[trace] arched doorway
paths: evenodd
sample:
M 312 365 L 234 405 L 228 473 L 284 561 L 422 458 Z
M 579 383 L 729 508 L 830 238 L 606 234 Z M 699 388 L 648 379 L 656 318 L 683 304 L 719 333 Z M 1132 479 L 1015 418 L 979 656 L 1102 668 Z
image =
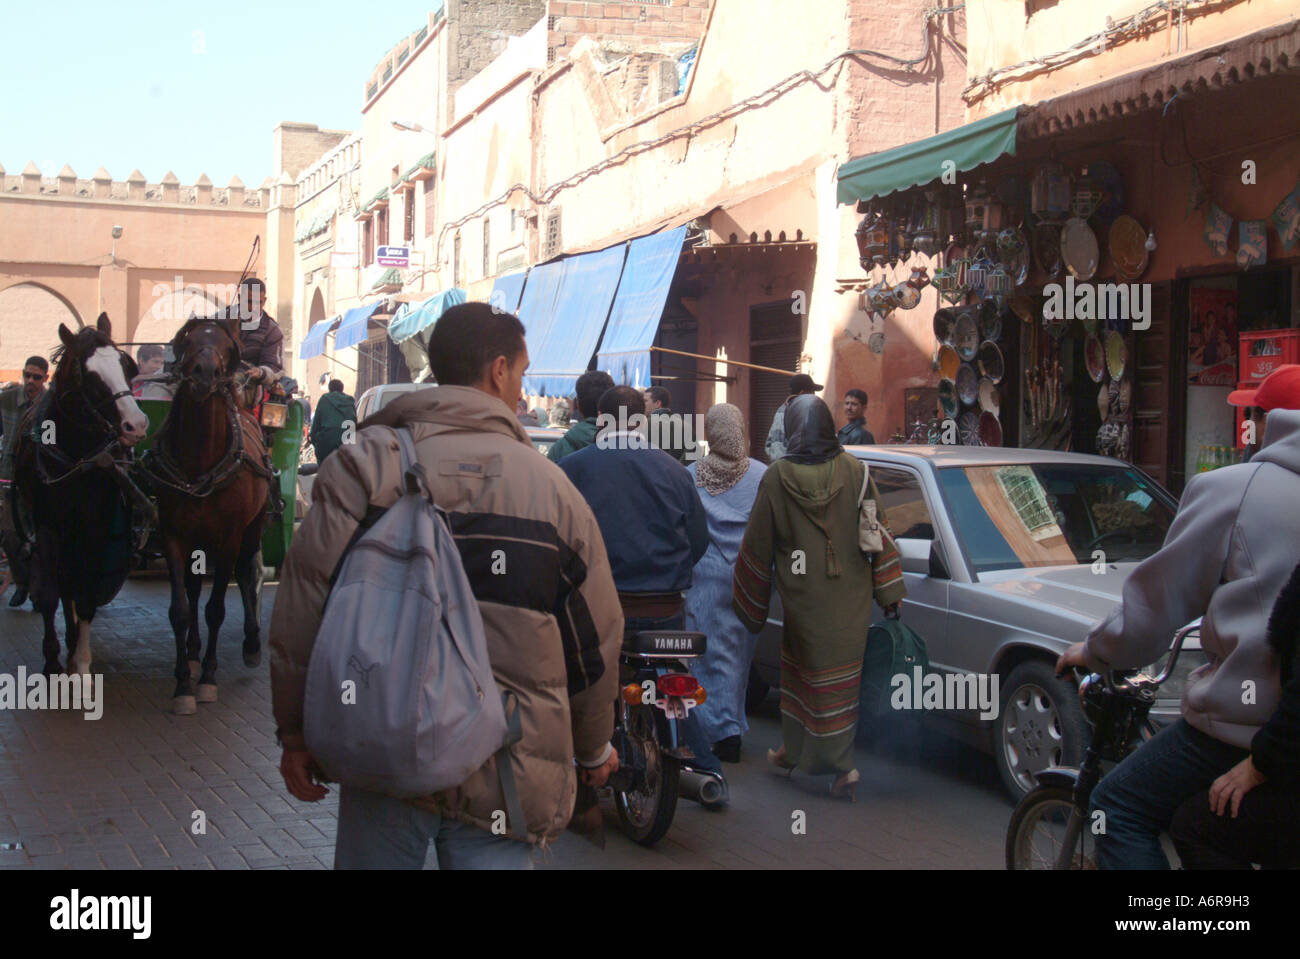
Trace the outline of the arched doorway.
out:
M 82 325 L 82 320 L 68 302 L 54 291 L 35 283 L 22 283 L 0 291 L 0 381 L 18 380 L 27 357 L 38 355 L 48 358 L 59 344 L 58 327 L 63 322 L 75 331 Z
M 157 297 L 141 317 L 131 338 L 132 343 L 168 343 L 180 328 L 193 315 L 214 315 L 221 307 L 214 296 L 201 288 L 192 285 L 174 290 Z
M 327 387 L 319 382 L 321 376 L 329 373 L 331 369 L 330 357 L 325 353 L 305 361 L 302 383 L 303 390 L 313 397 L 313 401 L 326 391 Z M 306 327 L 303 333 L 304 338 L 316 323 L 323 321 L 327 317 L 322 290 L 318 285 L 311 298 Z M 297 359 L 297 349 L 293 358 Z

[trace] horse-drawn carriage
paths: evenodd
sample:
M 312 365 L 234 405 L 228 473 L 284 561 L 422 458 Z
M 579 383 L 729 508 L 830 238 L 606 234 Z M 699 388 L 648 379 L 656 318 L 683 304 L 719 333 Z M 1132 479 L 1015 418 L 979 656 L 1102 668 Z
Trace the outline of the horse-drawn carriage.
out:
M 292 537 L 304 409 L 292 399 L 295 383 L 270 384 L 267 368 L 242 366 L 238 314 L 227 310 L 218 316 L 189 319 L 171 342 L 176 358 L 146 382 L 169 393 L 135 396 L 132 383 L 139 370 L 131 354 L 113 341 L 108 316 L 75 332 L 61 325 L 50 387 L 26 417 L 15 447 L 15 502 L 24 505 L 19 534 L 30 543 L 32 600 L 44 618 L 44 674 L 63 672 L 54 617 L 62 604 L 68 669 L 90 682 L 91 624 L 97 609 L 114 599 L 126 576 L 134 548 L 156 531 L 167 561 L 171 590 L 169 616 L 176 644 L 174 712 L 194 714 L 197 703 L 216 701 L 217 639 L 225 614 L 225 594 L 233 578 L 243 601 L 243 661 L 248 668 L 261 664 L 261 569 L 282 564 Z M 208 628 L 207 648 L 201 651 L 199 598 L 206 579 L 212 588 L 202 614 Z
M 305 421 L 305 411 L 301 402 L 292 396 L 296 384 L 286 378 L 255 409 L 269 450 L 278 502 L 270 503 L 270 517 L 261 542 L 261 558 L 263 566 L 279 571 L 293 537 L 298 487 L 298 475 Z M 169 394 L 173 387 L 165 375 L 173 363 L 171 343 L 124 343 L 117 346 L 134 354 L 144 347 L 155 346 L 164 351 L 164 375 L 155 380 L 144 378 L 142 395 L 135 401 L 149 421 L 148 434 L 134 448 L 135 473 L 143 490 L 149 491 L 152 483 L 147 464 L 154 440 L 173 406 Z M 136 508 L 134 521 L 138 555 L 142 566 L 150 557 L 163 555 L 157 524 L 147 509 Z

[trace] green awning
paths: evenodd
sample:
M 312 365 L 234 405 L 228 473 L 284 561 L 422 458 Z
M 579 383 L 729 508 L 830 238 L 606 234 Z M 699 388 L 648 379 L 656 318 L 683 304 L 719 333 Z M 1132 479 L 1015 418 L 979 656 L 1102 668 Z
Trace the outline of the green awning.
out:
M 364 210 L 368 211 L 381 201 L 387 199 L 389 188 L 385 187 L 380 190 L 377 194 L 368 201 L 364 208 Z
M 402 287 L 403 281 L 401 270 L 396 268 L 388 268 L 380 275 L 372 285 L 371 291 L 375 291 L 385 287 L 391 286 Z
M 434 153 L 431 152 L 423 157 L 402 175 L 402 181 L 409 180 L 415 173 L 424 168 L 434 169 Z
M 841 166 L 838 172 L 837 203 L 845 204 L 880 196 L 931 182 L 944 174 L 946 162 L 952 161 L 956 172 L 964 172 L 1008 154 L 1014 155 L 1018 108 L 1014 108 L 934 136 L 879 153 L 857 158 Z

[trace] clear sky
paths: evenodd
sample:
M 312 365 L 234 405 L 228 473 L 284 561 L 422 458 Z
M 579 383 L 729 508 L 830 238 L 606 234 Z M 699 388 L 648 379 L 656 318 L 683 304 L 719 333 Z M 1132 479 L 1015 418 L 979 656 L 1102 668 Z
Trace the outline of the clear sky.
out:
M 216 187 L 224 187 L 233 174 L 253 189 L 272 173 L 272 130 L 279 121 L 316 123 L 323 129 L 359 129 L 365 82 L 383 55 L 403 37 L 419 29 L 442 1 L 361 3 L 336 0 L 223 0 L 216 2 L 137 0 L 46 0 L 42 2 L 5 2 L 0 24 L 0 164 L 12 176 L 33 160 L 45 176 L 53 176 L 67 163 L 83 179 L 102 166 L 117 180 L 124 180 L 136 167 L 154 184 L 170 169 L 187 185 L 206 172 Z

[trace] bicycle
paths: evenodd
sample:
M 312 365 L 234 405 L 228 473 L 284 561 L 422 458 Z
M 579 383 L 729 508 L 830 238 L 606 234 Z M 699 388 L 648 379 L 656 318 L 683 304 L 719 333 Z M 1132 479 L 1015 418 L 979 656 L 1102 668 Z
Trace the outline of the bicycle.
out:
M 1025 795 L 1017 805 L 1009 823 L 1005 851 L 1007 870 L 1054 869 L 1096 869 L 1095 841 L 1090 844 L 1089 813 L 1091 794 L 1101 778 L 1101 762 L 1119 763 L 1151 733 L 1147 715 L 1156 701 L 1158 688 L 1171 676 L 1186 637 L 1201 627 L 1199 619 L 1176 632 L 1167 663 L 1156 678 L 1137 670 L 1111 671 L 1104 674 L 1090 674 L 1080 683 L 1079 696 L 1085 717 L 1094 730 L 1080 767 L 1051 767 L 1038 774 L 1039 785 Z

